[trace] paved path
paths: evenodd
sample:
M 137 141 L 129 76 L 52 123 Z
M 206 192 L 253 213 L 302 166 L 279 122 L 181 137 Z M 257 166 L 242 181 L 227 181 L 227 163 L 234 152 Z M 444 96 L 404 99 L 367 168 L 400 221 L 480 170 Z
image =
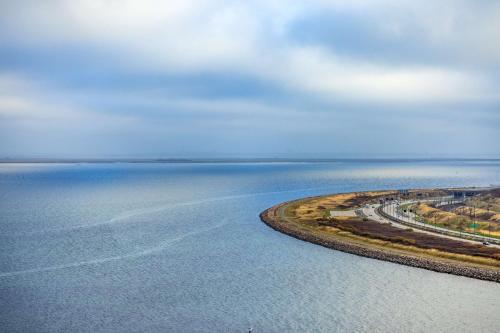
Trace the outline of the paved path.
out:
M 357 216 L 356 211 L 354 210 L 331 210 L 330 212 L 330 216 L 333 217 L 338 217 L 342 216 L 353 217 Z

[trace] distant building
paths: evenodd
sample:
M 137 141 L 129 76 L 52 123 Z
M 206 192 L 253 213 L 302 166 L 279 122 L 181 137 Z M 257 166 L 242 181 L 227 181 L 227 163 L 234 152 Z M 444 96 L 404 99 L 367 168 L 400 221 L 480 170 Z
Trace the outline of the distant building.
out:
M 462 199 L 468 197 L 472 197 L 479 194 L 485 191 L 482 189 L 460 189 L 456 190 L 452 190 L 452 194 L 455 199 Z
M 408 189 L 400 189 L 399 191 L 398 189 L 398 193 L 401 195 L 399 196 L 408 197 L 410 193 Z

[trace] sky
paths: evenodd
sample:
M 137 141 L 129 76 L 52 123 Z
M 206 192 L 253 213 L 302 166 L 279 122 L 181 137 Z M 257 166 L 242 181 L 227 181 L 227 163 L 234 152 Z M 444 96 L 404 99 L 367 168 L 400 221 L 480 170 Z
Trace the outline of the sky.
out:
M 41 1 L 37 0 L 0 0 L 0 158 L 39 157 L 67 158 L 286 157 L 500 157 L 500 1 L 422 0 L 285 1 L 275 0 L 234 1 L 96 0 Z

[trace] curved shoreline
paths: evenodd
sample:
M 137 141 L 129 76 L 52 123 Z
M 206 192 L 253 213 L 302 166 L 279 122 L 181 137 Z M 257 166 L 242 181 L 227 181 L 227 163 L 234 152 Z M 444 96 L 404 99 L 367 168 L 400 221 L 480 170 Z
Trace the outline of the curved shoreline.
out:
M 500 283 L 500 270 L 489 269 L 466 264 L 458 261 L 425 258 L 415 255 L 395 253 L 395 251 L 377 249 L 370 246 L 331 237 L 323 237 L 311 234 L 303 230 L 300 230 L 289 223 L 280 222 L 278 210 L 294 202 L 306 199 L 305 198 L 286 202 L 271 207 L 260 213 L 260 219 L 267 225 L 275 230 L 295 238 L 332 249 L 361 256 L 405 265 L 440 272 Z

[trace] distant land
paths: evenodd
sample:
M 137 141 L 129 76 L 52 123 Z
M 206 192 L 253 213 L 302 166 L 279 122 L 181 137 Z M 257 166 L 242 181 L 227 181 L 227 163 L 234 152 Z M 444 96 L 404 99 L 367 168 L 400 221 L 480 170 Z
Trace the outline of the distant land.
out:
M 405 162 L 424 162 L 455 161 L 459 162 L 476 161 L 490 162 L 500 161 L 500 158 L 0 158 L 0 163 L 93 163 L 321 163 L 344 162 L 386 162 L 390 163 Z

